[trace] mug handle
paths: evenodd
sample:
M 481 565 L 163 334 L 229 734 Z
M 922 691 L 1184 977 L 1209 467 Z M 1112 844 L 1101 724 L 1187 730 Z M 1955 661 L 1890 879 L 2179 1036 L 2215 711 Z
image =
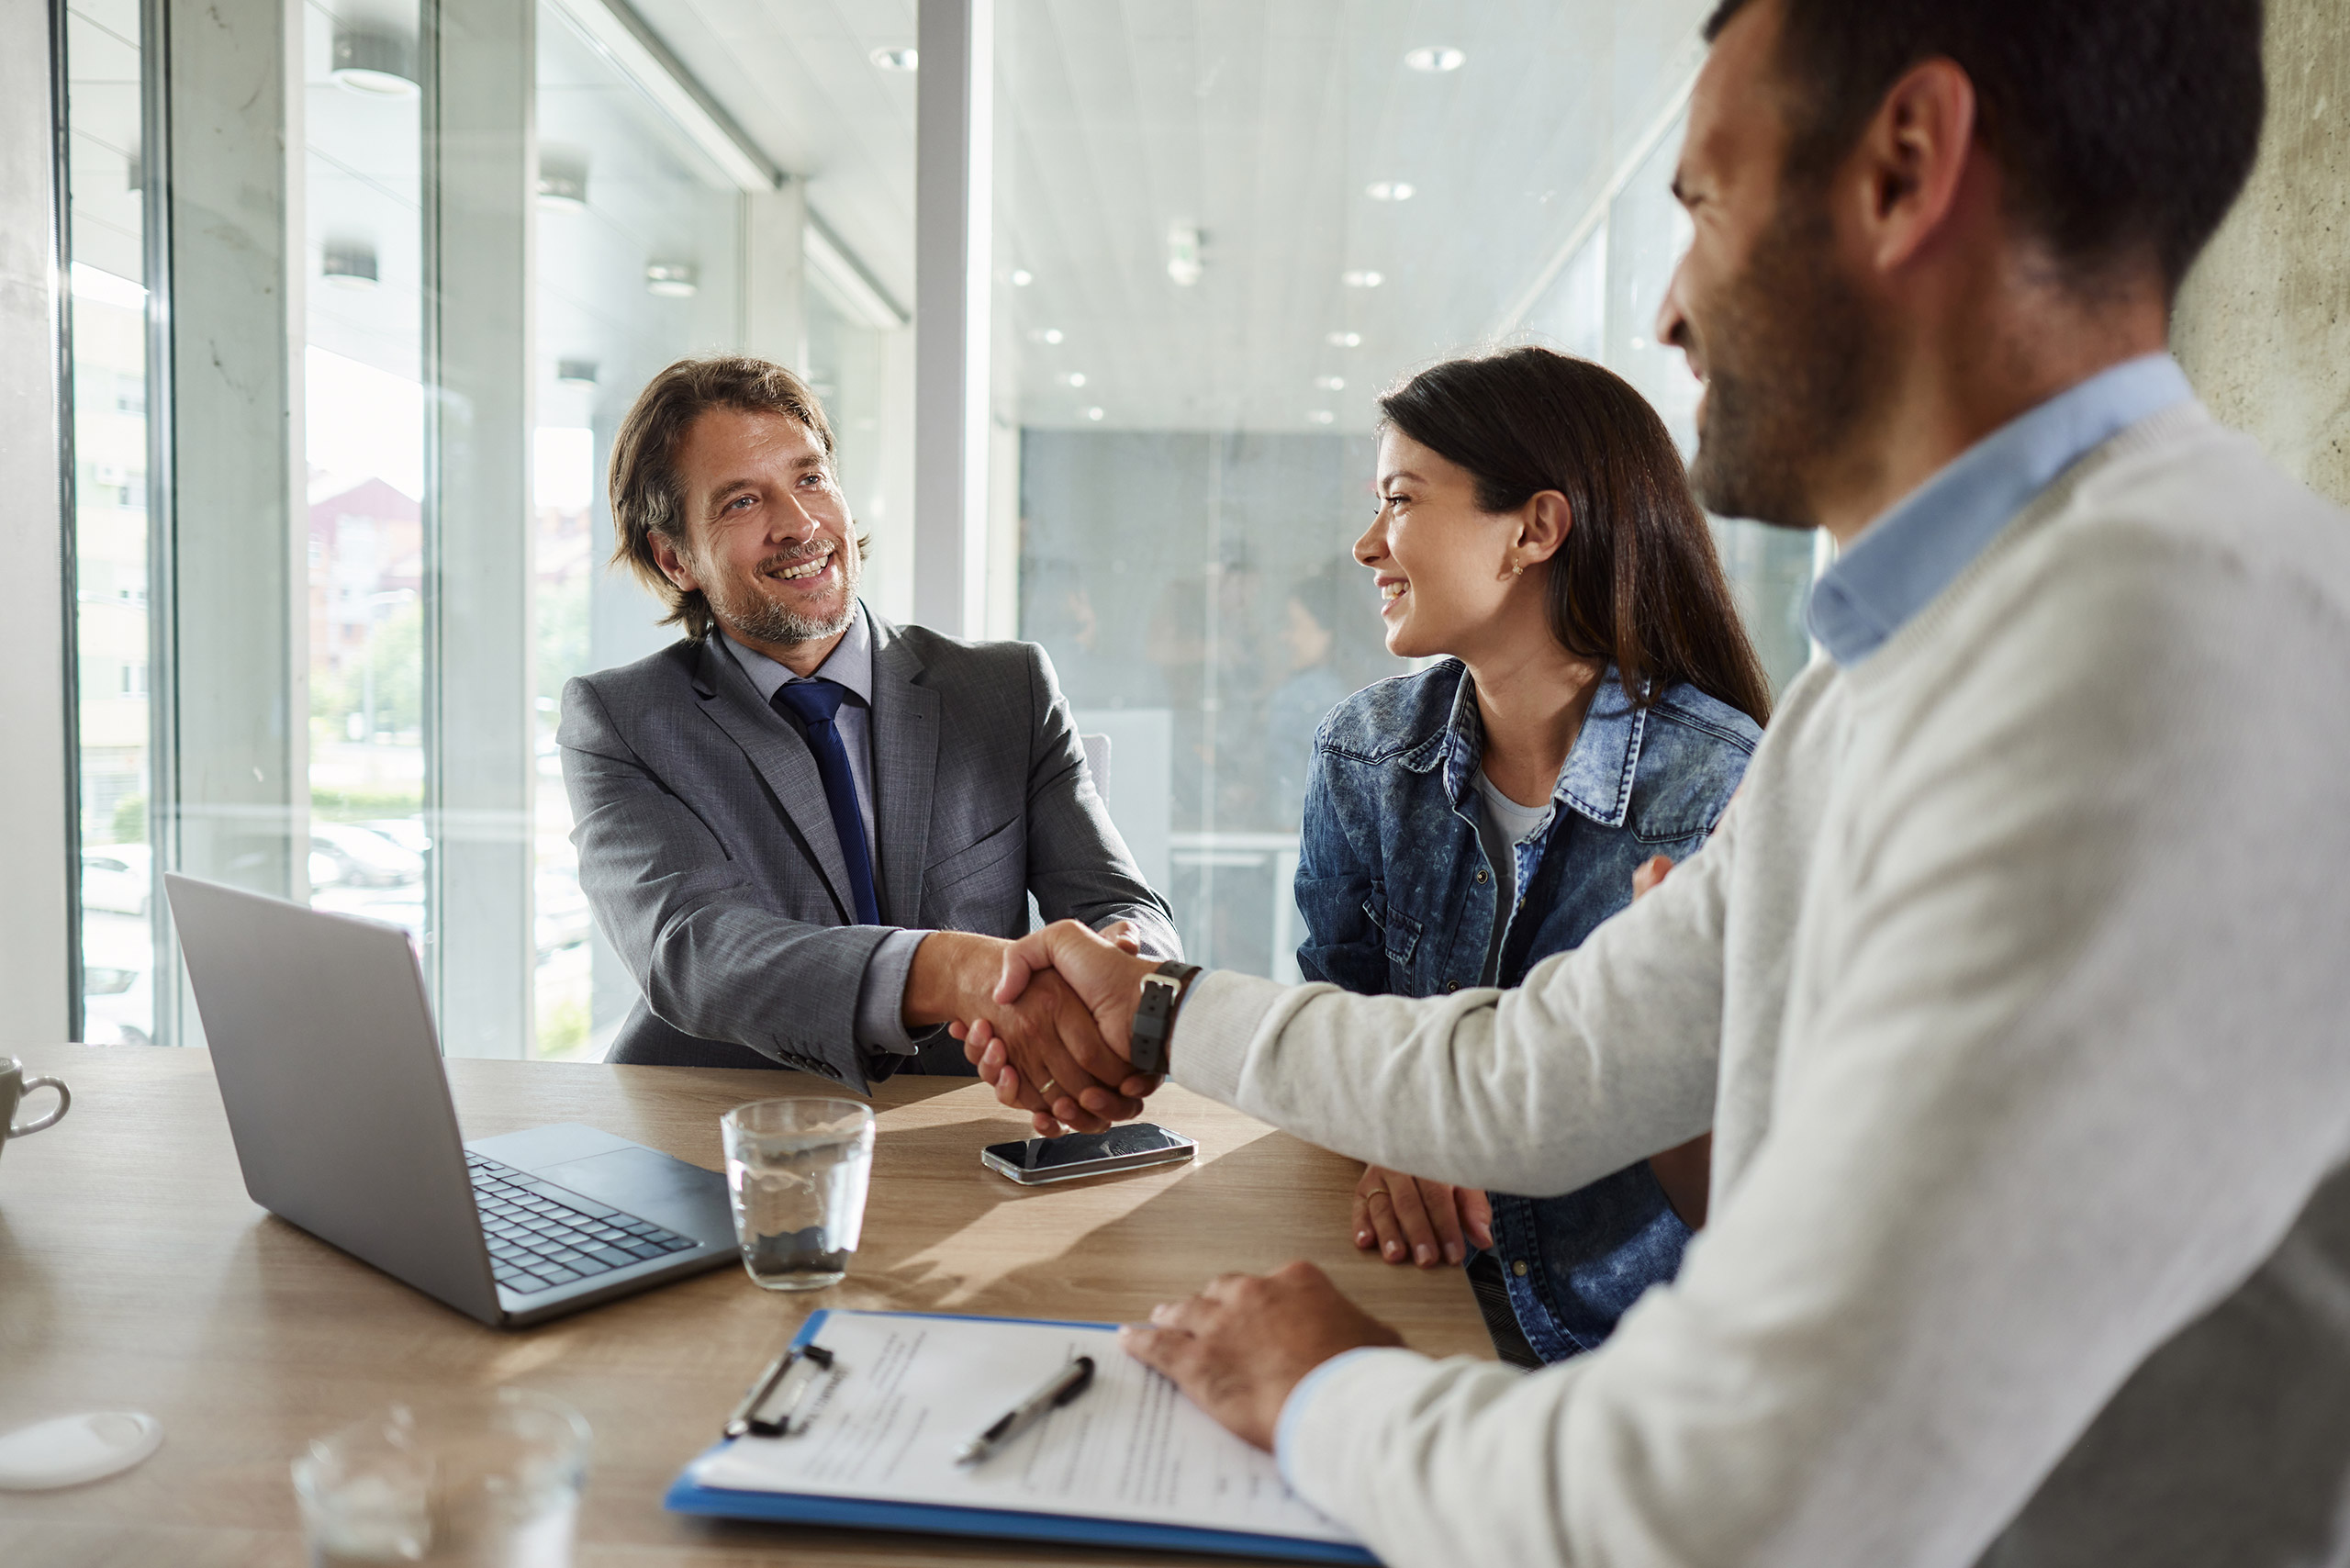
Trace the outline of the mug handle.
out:
M 61 1120 L 70 1107 L 71 1100 L 70 1091 L 62 1081 L 46 1076 L 23 1079 L 20 1098 L 42 1088 L 53 1089 L 59 1096 L 59 1103 L 45 1115 L 28 1124 L 12 1124 L 6 1128 L 6 1137 L 12 1137 L 25 1136 L 48 1128 Z

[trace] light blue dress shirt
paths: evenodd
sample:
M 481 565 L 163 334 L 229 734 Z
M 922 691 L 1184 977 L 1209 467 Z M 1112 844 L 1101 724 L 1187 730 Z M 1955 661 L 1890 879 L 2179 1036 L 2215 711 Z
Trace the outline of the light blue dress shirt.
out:
M 2081 457 L 2124 429 L 2194 396 L 2184 374 L 2166 353 L 2121 363 L 2047 400 L 1980 441 L 1864 529 L 1814 587 L 1807 616 L 1811 633 L 1839 665 L 1850 667 L 1874 651 L 1963 572 L 2028 503 Z
M 845 688 L 853 700 L 843 702 L 834 721 L 846 752 L 871 861 L 878 875 L 879 863 L 870 741 L 874 639 L 862 602 L 840 641 L 811 678 L 801 678 L 777 661 L 725 634 L 725 644 L 765 703 L 772 707 L 775 693 L 786 685 L 805 678 L 826 678 Z M 918 1048 L 902 1020 L 903 993 L 915 950 L 928 931 L 901 929 L 891 931 L 871 955 L 861 980 L 856 1019 L 859 1045 L 904 1056 Z
M 1876 650 L 1964 571 L 2018 513 L 2075 462 L 2127 427 L 2194 397 L 2186 376 L 2168 353 L 2149 355 L 2111 367 L 2023 414 L 1974 445 L 1867 527 L 1814 588 L 1807 616 L 1812 633 L 1840 666 L 1851 666 Z M 1321 1383 L 1353 1360 L 1374 1352 L 1366 1348 L 1336 1356 L 1310 1372 L 1289 1394 L 1277 1423 L 1275 1450 L 1281 1473 L 1289 1476 L 1295 1423 Z

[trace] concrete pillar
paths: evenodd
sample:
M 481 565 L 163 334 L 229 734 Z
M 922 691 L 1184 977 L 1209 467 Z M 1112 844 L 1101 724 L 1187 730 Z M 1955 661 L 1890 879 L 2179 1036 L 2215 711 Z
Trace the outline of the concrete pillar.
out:
M 165 339 L 150 399 L 168 457 L 169 509 L 153 526 L 157 690 L 153 765 L 159 857 L 186 873 L 291 899 L 308 897 L 306 529 L 300 525 L 302 277 L 295 161 L 302 149 L 297 13 L 289 0 L 164 0 L 149 55 L 165 73 L 167 195 L 149 208 L 164 263 Z M 158 1038 L 199 1044 L 198 1020 L 181 985 L 157 985 Z M 179 974 L 166 943 L 164 977 Z
M 453 1056 L 520 1057 L 531 1054 L 535 956 L 532 892 L 532 699 L 531 632 L 533 222 L 535 212 L 535 6 L 532 0 L 424 0 L 421 23 L 427 414 L 426 593 L 427 823 L 433 838 L 427 959 L 444 1052 Z
M 0 0 L 0 33 L 18 41 L 0 55 L 0 493 L 10 497 L 4 531 L 11 568 L 0 585 L 0 700 L 25 745 L 0 778 L 0 991 L 12 1001 L 0 1029 L 0 1048 L 68 1038 L 78 1023 L 73 806 L 70 787 L 74 734 L 65 544 L 69 514 L 62 410 L 56 140 L 52 134 L 51 21 L 63 16 L 42 0 Z
M 916 620 L 950 636 L 984 635 L 990 443 L 987 367 L 991 293 L 993 0 L 923 0 L 920 6 L 916 198 L 914 568 L 913 608 Z
M 2183 289 L 2174 324 L 2175 350 L 2217 418 L 2254 435 L 2275 461 L 2339 503 L 2350 504 L 2350 27 L 2339 0 L 2267 0 L 2266 51 L 2270 100 L 2260 159 L 2247 190 Z
M 805 187 L 796 180 L 780 188 L 746 193 L 742 199 L 742 240 L 740 339 L 744 353 L 782 364 L 805 375 L 809 364 L 804 299 Z

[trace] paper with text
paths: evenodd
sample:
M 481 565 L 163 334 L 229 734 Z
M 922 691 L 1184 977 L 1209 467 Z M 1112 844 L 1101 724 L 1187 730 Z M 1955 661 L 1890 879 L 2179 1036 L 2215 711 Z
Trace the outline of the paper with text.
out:
M 702 1486 L 1128 1520 L 1349 1543 L 1356 1540 L 1291 1492 L 1272 1459 L 1214 1424 L 1162 1376 L 1125 1355 L 1112 1328 L 882 1313 L 832 1312 L 819 1326 L 813 1340 L 834 1355 L 838 1377 L 812 1404 L 810 1425 L 788 1437 L 739 1439 L 699 1462 L 692 1476 Z M 1091 1356 L 1097 1369 L 1091 1387 L 975 1466 L 957 1466 L 954 1457 L 967 1441 L 1024 1400 L 1076 1355 Z

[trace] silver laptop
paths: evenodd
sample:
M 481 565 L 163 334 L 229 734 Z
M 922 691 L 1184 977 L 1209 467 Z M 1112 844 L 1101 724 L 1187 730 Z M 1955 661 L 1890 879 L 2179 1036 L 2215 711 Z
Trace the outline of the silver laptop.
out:
M 723 1176 L 580 1124 L 554 1125 L 463 1142 L 419 968 L 406 933 L 395 925 L 331 913 L 174 874 L 165 884 L 249 1194 L 281 1217 L 458 1310 L 493 1326 L 523 1327 L 726 1263 L 737 1255 Z

